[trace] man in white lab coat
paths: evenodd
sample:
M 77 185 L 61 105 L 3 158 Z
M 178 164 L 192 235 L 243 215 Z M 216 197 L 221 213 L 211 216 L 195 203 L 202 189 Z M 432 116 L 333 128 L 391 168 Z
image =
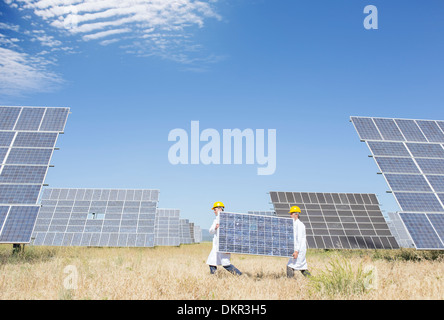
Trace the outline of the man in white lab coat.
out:
M 300 270 L 302 274 L 306 277 L 311 275 L 308 270 L 306 258 L 306 252 L 307 248 L 306 243 L 306 233 L 305 226 L 299 219 L 299 215 L 301 212 L 300 208 L 296 206 L 292 206 L 289 212 L 293 222 L 294 244 L 294 249 L 293 258 L 290 258 L 287 265 L 287 277 L 294 277 L 294 270 Z
M 212 208 L 216 216 L 208 232 L 213 235 L 213 246 L 206 263 L 209 265 L 211 274 L 214 274 L 217 269 L 217 265 L 222 265 L 225 269 L 234 274 L 241 275 L 243 274 L 235 267 L 231 264 L 230 259 L 230 253 L 226 253 L 218 252 L 219 242 L 219 238 L 217 232 L 218 227 L 219 229 L 219 213 L 224 210 L 224 204 L 221 202 L 215 202 Z

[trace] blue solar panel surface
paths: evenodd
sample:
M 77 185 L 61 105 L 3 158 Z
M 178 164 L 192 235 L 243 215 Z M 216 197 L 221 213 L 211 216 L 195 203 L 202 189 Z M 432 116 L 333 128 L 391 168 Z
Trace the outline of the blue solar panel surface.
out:
M 237 213 L 220 212 L 219 243 L 219 251 L 223 252 L 244 254 L 274 256 L 287 257 L 291 257 L 294 251 L 293 220 L 289 218 Z
M 366 142 L 378 166 L 386 180 L 401 209 L 400 217 L 409 231 L 415 244 L 418 249 L 442 249 L 442 220 L 444 216 L 444 122 L 432 120 L 396 119 L 350 117 L 361 139 Z
M 8 212 L 0 226 L 0 242 L 25 243 L 29 242 L 36 215 L 37 201 L 44 182 L 49 164 L 58 136 L 64 129 L 70 108 L 22 107 L 2 107 L 0 109 L 0 206 L 9 206 Z
M 400 216 L 414 242 L 417 249 L 444 249 L 444 244 L 442 240 L 436 231 L 436 227 L 431 223 L 430 217 L 432 217 L 432 221 L 436 222 L 440 222 L 439 226 L 442 228 L 442 217 L 435 214 L 426 214 L 401 212 Z M 437 219 L 438 221 L 433 220 Z

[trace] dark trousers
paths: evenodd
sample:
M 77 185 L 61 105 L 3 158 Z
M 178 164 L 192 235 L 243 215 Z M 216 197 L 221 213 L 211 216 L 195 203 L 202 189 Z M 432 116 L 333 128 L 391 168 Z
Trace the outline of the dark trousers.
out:
M 233 265 L 231 264 L 227 266 L 223 266 L 226 270 L 233 274 L 242 275 L 242 273 Z M 217 268 L 217 266 L 214 266 L 210 265 L 210 273 L 213 274 L 216 272 Z
M 295 271 L 294 269 L 287 266 L 287 277 L 290 278 L 294 277 L 294 271 Z M 311 276 L 310 272 L 307 270 L 300 270 L 302 274 L 306 277 L 307 277 Z

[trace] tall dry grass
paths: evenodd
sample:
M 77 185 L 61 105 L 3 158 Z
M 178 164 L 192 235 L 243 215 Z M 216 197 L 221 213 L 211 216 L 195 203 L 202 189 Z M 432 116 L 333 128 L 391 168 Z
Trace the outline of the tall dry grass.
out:
M 0 245 L 0 299 L 181 299 L 185 300 L 208 299 L 236 300 L 249 299 L 405 299 L 444 299 L 444 262 L 440 253 L 433 258 L 425 256 L 421 259 L 409 259 L 404 250 L 385 253 L 373 251 L 336 251 L 308 250 L 307 259 L 313 278 L 305 278 L 299 272 L 292 280 L 286 277 L 286 258 L 239 255 L 232 254 L 231 262 L 243 272 L 243 276 L 235 276 L 220 267 L 215 275 L 210 275 L 205 261 L 211 249 L 211 242 L 176 247 L 136 248 L 33 247 L 27 246 L 23 254 L 13 255 L 11 246 Z M 362 289 L 349 291 L 351 283 Z

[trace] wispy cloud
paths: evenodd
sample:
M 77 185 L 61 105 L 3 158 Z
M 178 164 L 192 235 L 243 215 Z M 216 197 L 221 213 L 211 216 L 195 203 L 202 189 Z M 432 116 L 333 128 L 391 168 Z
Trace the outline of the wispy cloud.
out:
M 26 92 L 26 93 L 37 92 L 50 92 L 54 90 L 63 83 L 62 77 L 48 70 L 48 66 L 49 62 L 45 59 L 41 57 L 35 57 L 10 49 L 0 47 L 0 94 L 11 96 L 19 96 Z
M 28 10 L 45 21 L 51 26 L 59 30 L 64 31 L 72 35 L 77 35 L 86 41 L 99 39 L 104 37 L 114 36 L 113 40 L 117 42 L 122 39 L 140 42 L 146 33 L 155 31 L 168 42 L 169 35 L 183 33 L 187 29 L 193 27 L 203 28 L 205 19 L 211 18 L 221 20 L 220 15 L 216 13 L 213 7 L 215 1 L 187 0 L 86 0 L 82 1 L 76 0 L 5 0 L 8 4 L 17 6 L 21 10 Z M 131 36 L 122 38 L 118 35 L 131 32 Z M 147 45 L 156 45 L 147 41 Z
M 20 13 L 25 23 L 22 25 L 0 22 L 1 73 L 0 78 L 0 93 L 16 94 L 28 91 L 43 91 L 55 87 L 62 82 L 61 76 L 51 70 L 50 63 L 56 63 L 57 59 L 56 53 L 75 52 L 74 47 L 84 42 L 96 43 L 102 46 L 116 46 L 126 53 L 142 57 L 157 56 L 186 66 L 185 70 L 196 71 L 203 71 L 206 65 L 211 65 L 222 58 L 210 53 L 206 53 L 203 46 L 192 41 L 194 30 L 203 28 L 207 19 L 221 20 L 220 16 L 215 10 L 215 0 L 3 0 L 7 4 Z M 33 43 L 30 49 L 29 43 Z

